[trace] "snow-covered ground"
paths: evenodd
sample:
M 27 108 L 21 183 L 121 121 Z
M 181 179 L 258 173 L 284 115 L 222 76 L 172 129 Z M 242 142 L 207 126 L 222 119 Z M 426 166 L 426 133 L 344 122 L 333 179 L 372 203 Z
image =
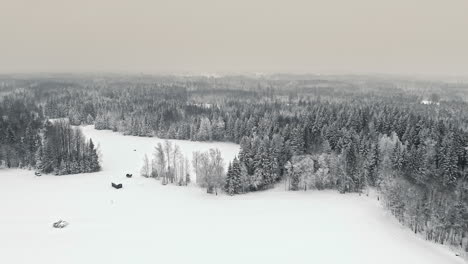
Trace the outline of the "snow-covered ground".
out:
M 92 139 L 96 146 L 98 144 L 103 158 L 102 162 L 103 170 L 111 174 L 115 177 L 120 177 L 128 173 L 135 175 L 139 175 L 143 164 L 144 155 L 147 154 L 149 159 L 151 159 L 156 145 L 160 143 L 164 145 L 164 139 L 144 137 L 127 136 L 107 130 L 95 130 L 93 126 L 83 126 L 82 130 L 85 136 Z M 240 147 L 236 144 L 221 142 L 198 142 L 183 140 L 168 140 L 179 147 L 181 152 L 191 163 L 192 159 L 192 153 L 196 151 L 206 152 L 211 148 L 217 148 L 221 151 L 225 164 L 226 169 L 229 162 L 233 160 L 236 155 L 238 155 Z M 196 181 L 192 166 L 190 165 L 192 181 Z
M 36 178 L 31 170 L 0 169 L 0 263 L 91 264 L 188 263 L 329 263 L 448 264 L 465 262 L 446 248 L 423 240 L 401 226 L 372 199 L 354 194 L 342 195 L 332 191 L 286 192 L 280 188 L 270 191 L 231 197 L 224 195 L 209 195 L 197 187 L 162 186 L 158 181 L 137 176 L 130 179 L 124 177 L 127 172 L 138 174 L 143 152 L 150 152 L 158 139 L 124 136 L 107 131 L 96 131 L 86 126 L 84 133 L 100 144 L 103 155 L 103 171 L 98 173 L 63 176 L 44 175 Z M 186 151 L 207 149 L 216 144 L 225 154 L 226 160 L 237 153 L 238 146 L 231 144 L 185 142 L 179 140 L 179 145 Z M 52 223 L 61 219 L 70 223 L 65 229 L 52 229 Z M 111 178 L 123 183 L 123 189 L 117 190 L 111 188 Z

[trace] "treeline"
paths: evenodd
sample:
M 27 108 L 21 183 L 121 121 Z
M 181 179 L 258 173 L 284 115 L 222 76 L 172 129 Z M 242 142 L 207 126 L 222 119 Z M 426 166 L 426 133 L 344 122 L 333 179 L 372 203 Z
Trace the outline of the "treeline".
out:
M 72 128 L 68 121 L 61 120 L 53 122 L 47 122 L 45 126 L 43 145 L 38 150 L 36 156 L 36 169 L 45 173 L 54 173 L 57 175 L 73 174 L 82 173 L 95 172 L 100 170 L 99 157 L 95 146 L 92 140 L 86 141 L 80 129 L 78 128 Z
M 42 109 L 38 106 L 29 91 L 13 93 L 2 97 L 0 108 L 0 166 L 4 166 L 10 168 L 17 168 L 34 169 L 40 172 L 49 173 L 54 173 L 58 175 L 99 171 L 100 168 L 98 153 L 92 141 L 86 141 L 82 134 L 80 129 L 73 129 L 68 122 L 63 121 L 51 122 L 46 122 Z
M 355 102 L 363 102 L 386 103 L 393 107 L 396 102 L 403 107 L 410 107 L 412 112 L 422 115 L 436 115 L 442 119 L 450 119 L 465 126 L 468 119 L 468 104 L 459 101 L 456 108 L 454 103 L 446 103 L 448 99 L 468 97 L 468 94 L 460 94 L 462 85 L 451 87 L 443 83 L 434 83 L 418 81 L 391 79 L 322 77 L 304 76 L 303 80 L 293 76 L 274 76 L 270 79 L 235 76 L 223 78 L 177 77 L 132 78 L 126 79 L 113 78 L 96 81 L 85 79 L 67 82 L 35 81 L 31 88 L 37 98 L 44 106 L 44 114 L 50 118 L 59 118 L 68 117 L 73 125 L 86 124 L 95 124 L 97 129 L 108 129 L 129 135 L 198 140 L 218 140 L 239 142 L 243 135 L 232 135 L 238 117 L 243 124 L 250 115 L 261 117 L 263 111 L 256 113 L 254 109 L 266 107 L 280 109 L 283 116 L 294 115 L 296 110 L 302 111 L 306 104 L 320 102 L 344 103 Z M 431 98 L 436 91 L 441 103 L 437 110 L 420 104 L 421 100 Z M 440 85 L 448 89 L 439 89 Z
M 467 133 L 451 120 L 445 120 L 429 115 L 422 115 L 408 107 L 394 105 L 357 102 L 345 104 L 312 104 L 307 106 L 305 111 L 289 118 L 285 126 L 277 125 L 279 121 L 267 121 L 263 118 L 257 119 L 251 137 L 245 136 L 241 141 L 241 152 L 238 160 L 234 160 L 228 173 L 226 191 L 233 194 L 267 188 L 283 176 L 287 181 L 287 188 L 291 190 L 322 189 L 327 188 L 336 189 L 342 192 L 360 192 L 370 187 L 380 190 L 386 205 L 399 220 L 410 227 L 416 233 L 423 233 L 428 239 L 468 249 L 467 241 L 468 231 L 468 181 L 466 172 L 467 160 Z

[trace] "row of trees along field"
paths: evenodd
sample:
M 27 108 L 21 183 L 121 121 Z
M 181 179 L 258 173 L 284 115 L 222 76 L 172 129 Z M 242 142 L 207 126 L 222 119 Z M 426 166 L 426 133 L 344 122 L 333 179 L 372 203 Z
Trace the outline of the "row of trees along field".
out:
M 190 172 L 190 163 L 196 176 L 196 183 L 201 187 L 206 188 L 208 193 L 217 193 L 219 189 L 223 186 L 224 179 L 224 160 L 222 159 L 221 152 L 217 149 L 211 149 L 205 152 L 196 151 L 192 153 L 192 162 L 190 162 L 189 157 L 185 157 L 181 152 L 179 146 L 167 140 L 163 143 L 157 143 L 151 159 L 145 154 L 141 171 L 141 176 L 153 178 L 160 180 L 163 185 L 170 183 L 180 186 L 186 186 L 191 183 Z
M 42 113 L 42 109 L 38 107 L 32 98 L 29 93 L 14 93 L 2 98 L 0 109 L 0 164 L 10 168 L 16 167 L 36 170 L 45 173 L 53 173 L 58 175 L 67 174 L 72 174 L 98 171 L 100 168 L 97 150 L 92 140 L 86 141 L 79 128 L 74 129 L 70 126 L 69 122 L 63 121 L 52 122 L 46 121 Z
M 159 142 L 155 148 L 151 159 L 146 155 L 144 156 L 143 165 L 141 171 L 141 175 L 145 177 L 150 177 L 161 180 L 162 184 L 174 183 L 180 186 L 187 185 L 190 183 L 189 165 L 189 161 L 181 152 L 179 146 L 166 140 L 163 144 Z
M 97 129 L 109 129 L 131 135 L 206 141 L 215 140 L 239 143 L 241 148 L 238 158 L 229 162 L 227 174 L 221 185 L 229 194 L 236 194 L 267 189 L 284 179 L 289 190 L 323 189 L 328 188 L 346 192 L 362 192 L 370 188 L 378 190 L 385 204 L 398 220 L 417 233 L 423 233 L 427 239 L 468 249 L 468 182 L 466 168 L 467 162 L 468 120 L 467 87 L 462 84 L 411 80 L 376 78 L 276 75 L 269 78 L 231 77 L 216 78 L 186 77 L 170 77 L 106 79 L 75 79 L 69 82 L 58 81 L 54 83 L 33 80 L 30 91 L 44 108 L 44 114 L 49 117 L 69 117 L 72 124 L 93 123 Z M 176 168 L 168 162 L 163 169 L 156 175 L 171 175 Z M 441 100 L 436 103 L 421 104 L 422 99 Z

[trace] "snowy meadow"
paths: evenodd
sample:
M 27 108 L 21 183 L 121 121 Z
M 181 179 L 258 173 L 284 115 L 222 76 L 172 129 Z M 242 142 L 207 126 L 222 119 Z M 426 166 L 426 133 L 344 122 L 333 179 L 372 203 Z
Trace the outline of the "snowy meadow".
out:
M 143 155 L 152 153 L 154 147 L 160 139 L 128 136 L 108 131 L 99 131 L 88 125 L 82 131 L 98 145 L 102 154 L 102 170 L 97 173 L 59 176 L 47 175 L 35 177 L 33 171 L 14 169 L 0 169 L 0 263 L 206 263 L 401 263 L 448 264 L 465 262 L 445 247 L 423 240 L 401 225 L 373 198 L 351 194 L 342 195 L 335 191 L 286 192 L 282 185 L 267 191 L 235 196 L 221 195 L 208 195 L 205 190 L 191 185 L 187 186 L 163 185 L 156 180 L 139 176 Z M 180 147 L 182 152 L 190 157 L 193 151 L 204 151 L 214 147 L 220 149 L 225 161 L 232 160 L 239 150 L 239 146 L 231 143 L 199 142 L 174 140 Z M 69 226 L 63 229 L 52 228 L 52 223 L 61 219 L 70 222 Z M 111 182 L 123 183 L 123 188 L 119 190 L 111 188 Z M 125 173 L 133 173 L 133 178 L 126 178 Z

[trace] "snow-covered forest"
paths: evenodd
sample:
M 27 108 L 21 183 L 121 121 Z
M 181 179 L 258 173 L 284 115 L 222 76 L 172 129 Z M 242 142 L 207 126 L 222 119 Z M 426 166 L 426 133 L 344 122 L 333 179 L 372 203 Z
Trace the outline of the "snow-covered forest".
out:
M 191 173 L 197 174 L 195 183 L 214 195 L 222 191 L 230 195 L 238 195 L 278 188 L 294 191 L 302 191 L 332 189 L 342 193 L 375 194 L 384 206 L 401 224 L 430 241 L 448 245 L 461 254 L 468 252 L 468 180 L 467 175 L 468 149 L 468 88 L 467 84 L 395 78 L 332 76 L 273 75 L 260 77 L 230 76 L 216 78 L 160 76 L 60 76 L 52 78 L 4 76 L 1 88 L 0 121 L 1 148 L 0 159 L 4 167 L 30 168 L 44 173 L 69 174 L 92 172 L 100 169 L 98 148 L 91 139 L 86 139 L 79 130 L 69 126 L 92 125 L 98 130 L 111 130 L 125 135 L 208 142 L 222 141 L 240 144 L 238 156 L 223 161 L 222 153 L 214 148 L 189 155 L 181 153 L 179 144 L 167 141 L 153 145 L 153 152 L 142 154 L 140 174 L 145 177 L 159 179 L 161 183 L 185 186 L 191 184 Z M 69 123 L 45 121 L 56 118 L 67 118 Z

